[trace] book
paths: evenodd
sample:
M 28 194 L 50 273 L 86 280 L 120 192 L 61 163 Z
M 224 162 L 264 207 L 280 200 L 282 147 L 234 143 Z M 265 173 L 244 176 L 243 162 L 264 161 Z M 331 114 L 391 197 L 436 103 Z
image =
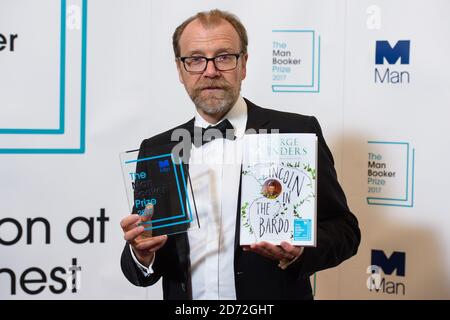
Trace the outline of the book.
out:
M 241 216 L 240 227 L 240 245 L 247 245 L 263 241 L 278 245 L 283 241 L 300 246 L 316 246 L 317 174 L 317 136 L 313 134 L 290 134 L 252 134 L 244 136 L 240 212 Z

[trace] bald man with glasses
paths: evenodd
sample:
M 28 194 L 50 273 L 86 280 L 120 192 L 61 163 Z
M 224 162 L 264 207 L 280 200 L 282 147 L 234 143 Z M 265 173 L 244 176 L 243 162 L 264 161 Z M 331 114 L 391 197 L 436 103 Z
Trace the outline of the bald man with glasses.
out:
M 121 262 L 123 273 L 130 282 L 138 286 L 150 286 L 162 278 L 164 299 L 313 299 L 309 277 L 315 272 L 336 266 L 357 253 L 360 240 L 360 232 L 357 219 L 349 210 L 344 193 L 338 182 L 332 155 L 323 137 L 319 123 L 314 117 L 282 112 L 260 107 L 240 95 L 242 81 L 246 78 L 248 54 L 247 50 L 248 40 L 245 28 L 236 16 L 219 9 L 195 14 L 178 26 L 173 35 L 173 46 L 179 78 L 195 106 L 195 117 L 182 125 L 143 141 L 140 150 L 142 156 L 156 146 L 173 145 L 171 138 L 174 130 L 183 129 L 192 132 L 197 126 L 204 129 L 213 126 L 228 128 L 234 133 L 231 139 L 216 139 L 205 144 L 193 145 L 190 150 L 190 161 L 205 152 L 223 160 L 233 152 L 242 152 L 242 139 L 246 130 L 252 129 L 257 131 L 276 129 L 281 133 L 315 133 L 318 137 L 317 247 L 298 247 L 284 241 L 278 246 L 265 242 L 244 246 L 239 245 L 240 214 L 239 209 L 241 164 L 209 163 L 201 167 L 211 178 L 210 187 L 206 192 L 195 193 L 202 228 L 190 232 L 166 236 L 142 236 L 144 229 L 139 225 L 140 217 L 135 214 L 128 215 L 120 222 L 126 242 L 122 255 Z M 204 173 L 189 167 L 191 176 Z

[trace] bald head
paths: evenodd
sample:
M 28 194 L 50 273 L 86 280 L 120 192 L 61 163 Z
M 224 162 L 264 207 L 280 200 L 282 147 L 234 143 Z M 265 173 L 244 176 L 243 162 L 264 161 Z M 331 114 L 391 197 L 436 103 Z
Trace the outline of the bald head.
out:
M 239 41 L 240 45 L 240 49 L 243 53 L 247 53 L 248 40 L 247 33 L 245 28 L 240 21 L 236 16 L 228 12 L 216 9 L 210 11 L 200 12 L 193 16 L 187 19 L 181 24 L 177 27 L 173 35 L 172 40 L 173 48 L 175 57 L 180 57 L 181 54 L 180 49 L 180 40 L 187 26 L 194 22 L 199 23 L 203 26 L 204 29 L 208 29 L 224 23 L 228 22 L 235 31 L 238 36 Z

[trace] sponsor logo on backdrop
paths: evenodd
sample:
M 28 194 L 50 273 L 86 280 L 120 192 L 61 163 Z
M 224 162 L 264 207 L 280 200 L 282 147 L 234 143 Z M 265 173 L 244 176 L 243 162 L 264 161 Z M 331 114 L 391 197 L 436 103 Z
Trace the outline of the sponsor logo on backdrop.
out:
M 320 90 L 320 51 L 321 39 L 315 30 L 289 29 L 282 30 L 272 30 L 272 92 L 303 92 L 318 93 Z
M 410 58 L 410 48 L 411 40 L 398 40 L 396 43 L 385 40 L 379 40 L 375 42 L 375 59 L 374 80 L 376 84 L 406 84 L 410 83 L 410 74 L 409 70 Z
M 21 23 L 29 25 L 29 29 L 23 30 L 19 33 L 10 32 L 6 35 L 2 28 L 9 29 L 9 20 L 3 18 L 0 27 L 0 53 L 2 60 L 0 66 L 4 63 L 9 68 L 14 68 L 18 72 L 13 78 L 11 72 L 0 73 L 0 83 L 6 90 L 6 94 L 2 96 L 2 103 L 8 107 L 0 109 L 0 154 L 79 154 L 85 152 L 85 128 L 86 106 L 85 102 L 86 86 L 86 52 L 87 20 L 87 0 L 59 0 L 60 14 L 50 18 L 46 16 L 49 22 L 35 25 L 30 21 L 26 11 L 10 13 L 15 16 L 13 24 Z M 49 1 L 48 5 L 36 2 L 29 9 L 37 16 L 46 14 L 55 4 Z M 65 86 L 70 82 L 80 83 L 79 92 L 72 94 L 69 90 L 74 86 Z M 32 39 L 38 37 L 41 42 L 37 49 L 33 47 Z M 16 92 L 23 92 L 28 98 L 18 100 Z M 32 79 L 29 81 L 18 81 L 14 79 Z M 55 50 L 54 43 L 58 43 L 59 50 Z M 40 93 L 36 93 L 37 85 Z M 79 49 L 66 50 L 74 47 Z
M 371 262 L 366 271 L 369 275 L 366 282 L 367 287 L 369 291 L 377 293 L 379 292 L 391 295 L 405 295 L 406 291 L 406 285 L 404 280 L 406 275 L 406 252 L 393 251 L 389 258 L 383 250 L 376 249 L 372 249 L 371 254 Z
M 367 179 L 367 201 L 368 205 L 377 205 L 407 207 L 413 207 L 414 203 L 414 179 L 415 149 L 407 142 L 369 141 L 368 140 Z

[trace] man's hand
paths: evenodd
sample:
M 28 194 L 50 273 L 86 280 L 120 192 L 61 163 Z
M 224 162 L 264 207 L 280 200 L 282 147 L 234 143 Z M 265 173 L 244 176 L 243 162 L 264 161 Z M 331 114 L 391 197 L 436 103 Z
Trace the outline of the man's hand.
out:
M 139 226 L 139 223 L 147 219 L 143 219 L 137 214 L 131 214 L 121 220 L 120 224 L 124 233 L 124 238 L 131 246 L 136 257 L 140 263 L 147 267 L 149 266 L 153 259 L 156 251 L 162 247 L 166 243 L 167 239 L 166 235 L 155 237 L 151 237 L 151 231 L 145 231 L 143 226 Z
M 245 246 L 243 246 L 243 250 L 246 251 L 254 252 L 272 260 L 277 260 L 281 263 L 285 263 L 301 256 L 302 252 L 303 254 L 304 247 L 296 246 L 284 241 L 279 246 L 263 241 L 261 242 Z

